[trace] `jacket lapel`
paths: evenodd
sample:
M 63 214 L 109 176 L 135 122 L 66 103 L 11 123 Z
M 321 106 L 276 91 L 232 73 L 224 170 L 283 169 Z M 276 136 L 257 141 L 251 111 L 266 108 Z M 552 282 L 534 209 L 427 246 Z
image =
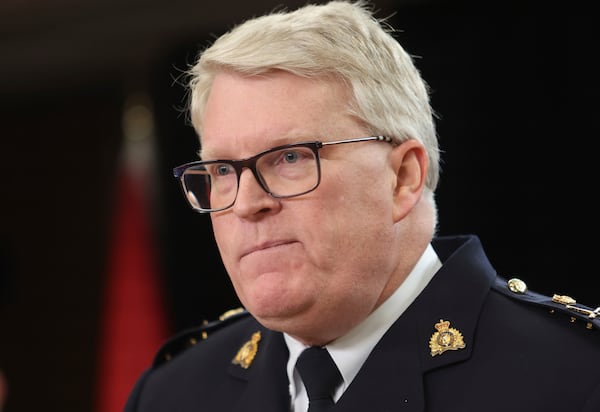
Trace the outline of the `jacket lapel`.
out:
M 411 316 L 403 316 L 392 326 L 372 351 L 367 360 L 351 384 L 337 403 L 335 409 L 339 411 L 371 411 L 400 410 L 410 412 L 423 411 L 424 400 L 420 361 L 417 355 L 419 350 L 414 337 L 416 330 Z
M 354 380 L 337 403 L 336 411 L 397 410 L 412 412 L 425 410 L 424 373 L 464 361 L 470 357 L 472 344 L 481 307 L 493 281 L 495 273 L 484 254 L 477 238 L 464 238 L 447 249 L 448 253 L 444 250 L 437 251 L 444 264 L 423 292 L 385 334 L 376 346 Z M 436 325 L 442 319 L 449 322 L 450 338 L 458 339 L 458 333 L 466 345 L 462 349 L 456 340 L 445 346 L 437 344 L 434 339 L 433 349 L 442 349 L 432 356 L 431 341 L 437 331 Z
M 289 387 L 287 373 L 288 350 L 281 333 L 270 331 L 260 327 L 261 339 L 258 343 L 258 350 L 249 368 L 244 368 L 238 364 L 231 364 L 230 373 L 233 377 L 247 382 L 234 411 L 245 412 L 251 411 L 272 412 L 289 411 L 290 405 Z
M 418 313 L 417 321 L 419 340 L 426 342 L 425 349 L 420 354 L 424 372 L 448 365 L 466 360 L 470 357 L 475 337 L 479 316 L 486 298 L 496 277 L 496 273 L 484 253 L 479 240 L 474 237 L 465 237 L 458 241 L 465 242 L 457 246 L 455 240 L 450 242 L 454 244 L 449 255 L 442 247 L 439 252 L 434 241 L 434 248 L 444 263 L 443 267 L 438 271 L 433 280 L 414 303 L 415 308 Z M 438 346 L 435 340 L 431 343 L 432 338 L 440 337 L 436 326 L 442 320 L 449 322 L 450 338 L 456 338 L 459 333 L 464 343 L 464 348 L 457 347 L 455 342 L 446 348 Z M 430 343 L 443 351 L 432 354 Z M 446 242 L 443 247 L 448 247 Z

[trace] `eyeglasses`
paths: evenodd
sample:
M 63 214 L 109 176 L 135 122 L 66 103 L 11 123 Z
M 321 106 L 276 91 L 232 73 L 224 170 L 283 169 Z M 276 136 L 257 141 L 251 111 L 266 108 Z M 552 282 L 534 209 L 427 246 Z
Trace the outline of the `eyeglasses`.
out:
M 287 198 L 299 196 L 311 192 L 317 188 L 321 179 L 321 172 L 319 154 L 319 149 L 331 145 L 372 141 L 380 141 L 394 144 L 393 140 L 386 136 L 371 136 L 351 139 L 327 142 L 313 141 L 277 146 L 242 160 L 216 160 L 198 161 L 184 164 L 173 169 L 174 177 L 179 179 L 186 199 L 194 210 L 201 213 L 205 213 L 221 211 L 231 207 L 235 202 L 238 193 L 240 177 L 244 168 L 250 169 L 262 189 L 274 198 Z

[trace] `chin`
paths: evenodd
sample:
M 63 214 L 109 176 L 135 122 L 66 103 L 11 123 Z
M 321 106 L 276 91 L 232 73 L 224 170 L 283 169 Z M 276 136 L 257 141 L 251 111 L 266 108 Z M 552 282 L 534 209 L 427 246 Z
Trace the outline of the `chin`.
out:
M 256 318 L 262 325 L 271 330 L 288 334 L 308 346 L 317 345 L 323 346 L 335 339 L 336 333 L 334 329 L 327 326 L 321 317 L 316 317 L 305 314 L 297 314 L 299 315 L 276 318 Z
M 261 324 L 270 329 L 278 331 L 288 331 L 290 326 L 303 323 L 303 317 L 306 317 L 307 310 L 312 305 L 308 302 L 294 302 L 290 299 L 280 295 L 276 297 L 270 296 L 255 301 L 245 307 Z

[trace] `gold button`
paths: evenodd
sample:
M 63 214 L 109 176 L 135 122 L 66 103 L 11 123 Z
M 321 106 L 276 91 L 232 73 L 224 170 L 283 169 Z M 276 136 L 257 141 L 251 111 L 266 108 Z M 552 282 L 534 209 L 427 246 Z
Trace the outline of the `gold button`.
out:
M 526 283 L 521 280 L 516 278 L 511 278 L 507 283 L 509 288 L 512 292 L 517 293 L 523 294 L 527 291 L 527 287 Z

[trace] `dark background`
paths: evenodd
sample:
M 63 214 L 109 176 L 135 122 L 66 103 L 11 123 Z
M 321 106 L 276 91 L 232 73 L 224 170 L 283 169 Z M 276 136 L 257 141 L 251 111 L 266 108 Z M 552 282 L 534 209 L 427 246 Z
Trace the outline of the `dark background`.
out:
M 6 411 L 93 411 L 93 394 L 102 285 L 106 272 L 111 208 L 122 137 L 122 113 L 129 94 L 142 91 L 152 98 L 157 152 L 152 206 L 168 315 L 174 331 L 197 324 L 238 305 L 212 242 L 208 217 L 196 214 L 186 205 L 171 172 L 172 167 L 194 159 L 198 144 L 181 111 L 185 95 L 175 79 L 212 38 L 245 18 L 265 12 L 282 3 L 292 8 L 305 2 L 297 1 L 150 1 L 9 1 L 0 4 L 0 289 L 0 368 L 9 377 L 10 395 Z M 567 294 L 592 307 L 600 306 L 593 263 L 596 229 L 595 185 L 597 180 L 595 147 L 598 136 L 598 98 L 597 31 L 594 16 L 513 14 L 468 15 L 469 9 L 425 1 L 376 1 L 380 18 L 398 12 L 389 20 L 399 31 L 396 36 L 413 56 L 432 89 L 432 103 L 439 116 L 438 127 L 444 162 L 438 197 L 441 234 L 478 233 L 494 265 L 503 276 L 523 278 L 531 288 L 547 294 Z

